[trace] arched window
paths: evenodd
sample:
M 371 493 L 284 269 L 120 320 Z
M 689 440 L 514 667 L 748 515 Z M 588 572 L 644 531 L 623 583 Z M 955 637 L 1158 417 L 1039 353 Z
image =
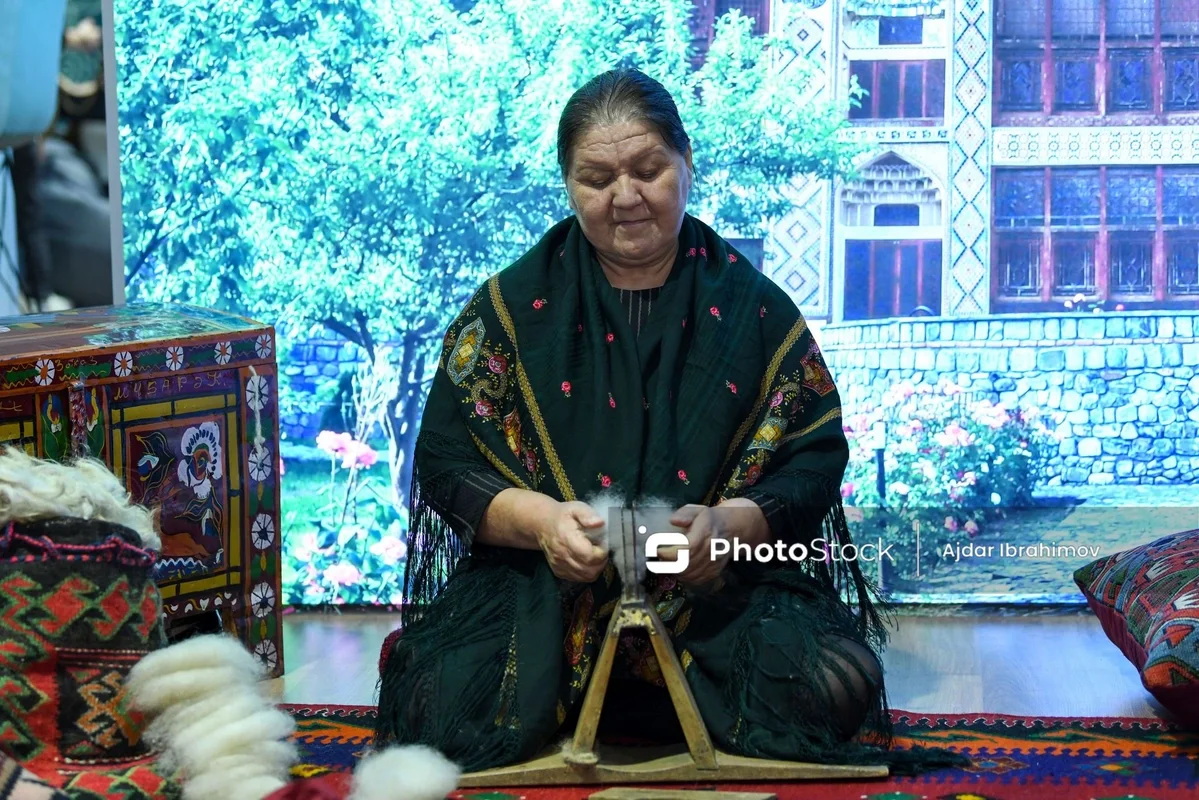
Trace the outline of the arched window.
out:
M 843 262 L 843 320 L 854 320 L 941 314 L 941 284 L 943 253 L 943 193 L 924 171 L 896 154 L 888 153 L 860 170 L 858 179 L 844 186 L 840 193 L 838 229 L 844 233 Z

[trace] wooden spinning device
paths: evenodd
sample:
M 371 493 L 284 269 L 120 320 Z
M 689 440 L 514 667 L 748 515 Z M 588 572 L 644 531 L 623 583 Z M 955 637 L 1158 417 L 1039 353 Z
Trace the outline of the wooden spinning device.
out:
M 889 774 L 887 766 L 831 765 L 752 758 L 723 753 L 715 749 L 662 620 L 651 603 L 640 580 L 623 579 L 622 590 L 592 671 L 573 738 L 567 745 L 523 763 L 463 775 L 458 785 L 464 788 L 569 785 L 797 780 L 834 780 L 883 778 Z M 686 739 L 686 746 L 648 747 L 613 747 L 596 745 L 597 730 L 621 633 L 630 629 L 646 630 Z M 645 527 L 638 524 L 636 507 L 619 509 L 622 547 L 616 549 L 617 568 L 622 577 L 640 575 L 645 562 Z M 705 792 L 704 797 L 716 799 L 717 793 Z

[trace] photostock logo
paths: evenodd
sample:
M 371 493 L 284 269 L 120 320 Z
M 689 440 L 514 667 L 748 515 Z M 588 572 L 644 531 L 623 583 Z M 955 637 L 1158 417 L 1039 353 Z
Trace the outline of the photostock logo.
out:
M 649 572 L 657 574 L 679 574 L 685 571 L 689 564 L 689 542 L 686 535 L 680 532 L 666 531 L 660 531 L 649 535 L 645 542 L 645 548 L 646 568 Z M 662 547 L 671 547 L 676 548 L 676 560 L 659 560 L 659 553 Z M 643 525 L 638 528 L 638 534 L 644 535 L 647 531 L 647 527 Z

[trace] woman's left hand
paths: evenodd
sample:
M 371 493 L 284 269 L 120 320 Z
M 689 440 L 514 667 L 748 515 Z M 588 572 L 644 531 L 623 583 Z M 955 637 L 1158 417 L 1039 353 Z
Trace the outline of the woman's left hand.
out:
M 732 499 L 711 508 L 696 504 L 689 504 L 678 509 L 671 518 L 672 524 L 685 529 L 689 544 L 688 549 L 689 561 L 687 569 L 678 575 L 679 582 L 694 587 L 708 586 L 716 583 L 732 556 L 732 545 L 739 543 L 753 547 L 769 539 L 769 529 L 760 508 L 750 500 Z M 712 541 L 718 539 L 726 540 L 729 546 L 713 558 Z
M 696 587 L 707 586 L 717 581 L 731 557 L 731 550 L 712 558 L 712 540 L 730 538 L 721 515 L 715 509 L 691 503 L 678 509 L 671 518 L 671 523 L 685 529 L 688 540 L 688 567 L 678 575 L 678 580 L 685 585 Z

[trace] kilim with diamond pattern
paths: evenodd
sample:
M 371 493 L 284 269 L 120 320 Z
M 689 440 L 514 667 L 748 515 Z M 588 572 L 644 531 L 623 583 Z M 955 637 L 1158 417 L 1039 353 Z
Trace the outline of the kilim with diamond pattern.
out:
M 166 646 L 160 594 L 151 574 L 156 555 L 142 547 L 136 533 L 107 522 L 59 519 L 12 523 L 0 527 L 0 751 L 76 800 L 127 800 L 178 796 L 178 787 L 155 767 L 152 754 L 141 737 L 143 721 L 130 707 L 124 685 L 129 670 L 146 654 Z

